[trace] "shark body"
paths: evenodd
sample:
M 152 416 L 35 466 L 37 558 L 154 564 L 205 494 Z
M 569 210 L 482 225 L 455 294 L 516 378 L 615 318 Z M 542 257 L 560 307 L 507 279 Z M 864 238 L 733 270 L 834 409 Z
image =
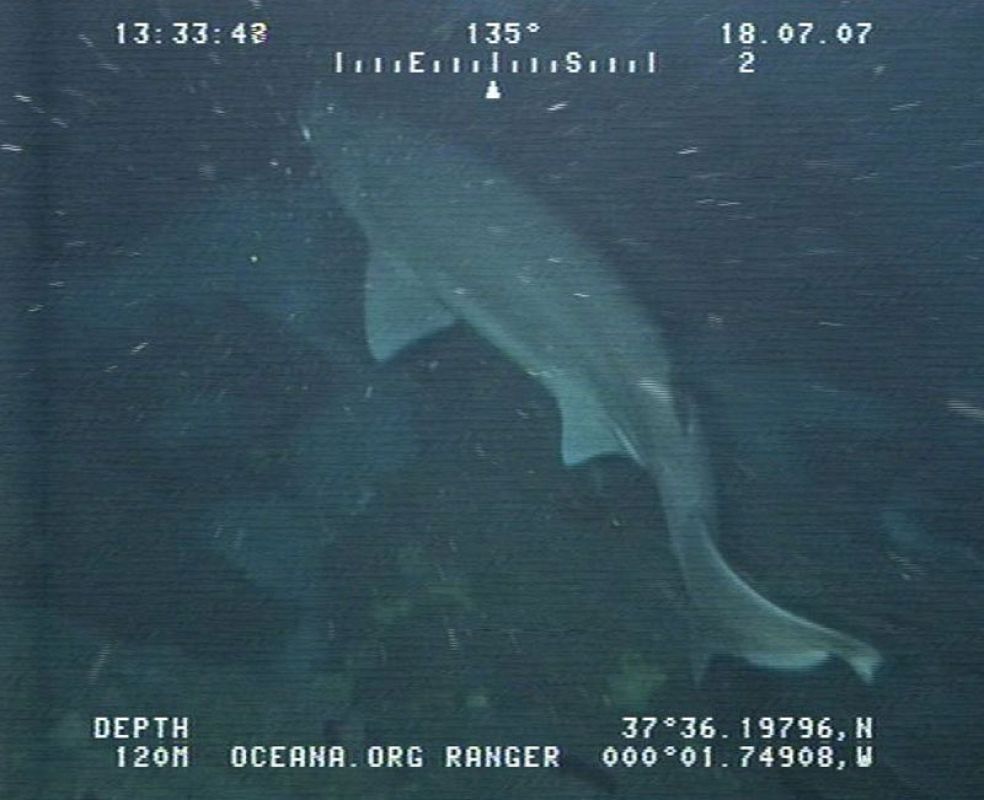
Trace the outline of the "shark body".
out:
M 362 228 L 370 248 L 366 283 L 365 322 L 368 344 L 375 359 L 387 360 L 415 341 L 462 320 L 547 388 L 559 406 L 562 425 L 562 459 L 572 466 L 599 455 L 617 453 L 631 458 L 650 475 L 656 485 L 693 612 L 698 673 L 714 654 L 729 654 L 775 669 L 807 669 L 833 656 L 843 659 L 864 681 L 871 681 L 882 658 L 872 646 L 785 610 L 765 598 L 730 568 L 715 545 L 716 511 L 711 469 L 694 408 L 673 386 L 671 361 L 661 332 L 602 258 L 550 209 L 498 169 L 468 151 L 443 143 L 424 131 L 378 117 L 359 118 L 326 102 L 315 102 L 302 118 L 302 130 L 337 198 Z

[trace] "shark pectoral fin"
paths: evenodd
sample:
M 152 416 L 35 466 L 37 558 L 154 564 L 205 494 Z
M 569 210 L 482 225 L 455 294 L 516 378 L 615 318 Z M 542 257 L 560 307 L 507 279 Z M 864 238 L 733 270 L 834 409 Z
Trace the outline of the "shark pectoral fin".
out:
M 365 329 L 370 352 L 377 361 L 386 361 L 407 346 L 454 324 L 455 317 L 433 292 L 399 256 L 385 250 L 374 250 L 371 254 L 367 271 L 365 301 Z
M 565 466 L 569 467 L 578 465 L 596 456 L 608 454 L 626 454 L 626 449 L 616 434 L 609 416 L 593 396 L 588 393 L 578 391 L 576 387 L 553 387 L 560 407 L 562 427 L 562 458 Z

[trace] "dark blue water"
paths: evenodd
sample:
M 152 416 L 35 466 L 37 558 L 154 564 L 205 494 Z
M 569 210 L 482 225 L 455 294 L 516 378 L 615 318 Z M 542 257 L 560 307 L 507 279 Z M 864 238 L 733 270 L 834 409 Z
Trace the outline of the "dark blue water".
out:
M 887 660 L 871 687 L 835 663 L 810 673 L 773 673 L 721 658 L 697 686 L 689 663 L 690 619 L 654 487 L 628 460 L 611 457 L 568 471 L 559 460 L 560 424 L 553 398 L 507 359 L 464 326 L 440 333 L 385 364 L 372 363 L 362 333 L 362 277 L 371 243 L 318 172 L 296 119 L 336 48 L 465 52 L 467 22 L 531 17 L 520 3 L 295 2 L 284 8 L 231 0 L 208 5 L 161 1 L 137 15 L 166 27 L 177 20 L 266 21 L 270 40 L 262 45 L 115 44 L 116 23 L 137 20 L 129 3 L 39 5 L 12 30 L 0 117 L 9 280 L 3 299 L 3 713 L 1 794 L 14 798 L 486 797 L 977 798 L 982 791 L 976 723 L 984 696 L 982 506 L 982 124 L 978 4 L 851 4 L 830 9 L 769 3 L 544 3 L 534 15 L 542 28 L 516 51 L 661 52 L 657 76 L 503 76 L 501 101 L 483 101 L 484 80 L 414 76 L 326 80 L 337 102 L 379 111 L 473 151 L 544 202 L 608 260 L 667 336 L 680 384 L 697 402 L 710 444 L 722 521 L 718 543 L 732 565 L 779 604 L 875 644 Z M 743 716 L 873 717 L 874 766 L 776 768 L 758 750 L 747 769 L 684 768 L 663 752 L 658 767 L 605 769 L 597 758 L 605 747 L 685 745 L 677 736 L 631 742 L 620 735 L 625 715 L 713 717 L 726 729 Z M 430 756 L 423 769 L 234 769 L 227 764 L 233 744 L 331 744 L 360 754 L 373 745 L 420 745 Z M 190 715 L 192 767 L 115 769 L 118 744 L 89 735 L 94 715 Z M 782 23 L 813 19 L 818 30 L 870 19 L 875 25 L 866 45 L 758 45 L 755 74 L 738 74 L 737 48 L 721 44 L 722 22 Z M 566 750 L 560 769 L 443 769 L 445 744 L 558 744 Z

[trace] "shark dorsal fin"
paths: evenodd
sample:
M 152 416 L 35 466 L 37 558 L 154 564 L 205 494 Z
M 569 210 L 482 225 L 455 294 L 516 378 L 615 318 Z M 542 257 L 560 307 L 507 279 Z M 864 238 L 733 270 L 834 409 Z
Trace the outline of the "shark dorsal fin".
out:
M 613 424 L 607 413 L 591 394 L 578 390 L 577 386 L 554 386 L 554 391 L 560 407 L 562 423 L 562 460 L 567 467 L 575 466 L 597 456 L 609 454 L 626 455 L 626 449 L 616 434 Z
M 396 255 L 385 250 L 377 250 L 371 254 L 367 271 L 365 301 L 365 329 L 370 352 L 377 361 L 387 361 L 404 348 L 454 324 L 456 318 L 440 301 L 433 291 L 421 282 L 414 270 Z

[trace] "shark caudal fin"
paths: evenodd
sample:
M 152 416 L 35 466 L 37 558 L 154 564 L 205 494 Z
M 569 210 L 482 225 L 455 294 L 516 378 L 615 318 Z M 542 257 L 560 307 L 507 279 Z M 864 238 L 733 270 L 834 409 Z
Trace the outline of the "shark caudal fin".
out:
M 695 616 L 694 671 L 699 680 L 711 658 L 718 653 L 737 656 L 756 666 L 778 670 L 807 670 L 818 666 L 832 657 L 843 659 L 865 683 L 872 683 L 883 658 L 875 648 L 861 640 L 811 621 L 784 609 L 765 598 L 730 568 L 721 556 L 710 537 L 705 524 L 700 520 L 687 538 L 688 546 L 682 548 L 681 562 Z

